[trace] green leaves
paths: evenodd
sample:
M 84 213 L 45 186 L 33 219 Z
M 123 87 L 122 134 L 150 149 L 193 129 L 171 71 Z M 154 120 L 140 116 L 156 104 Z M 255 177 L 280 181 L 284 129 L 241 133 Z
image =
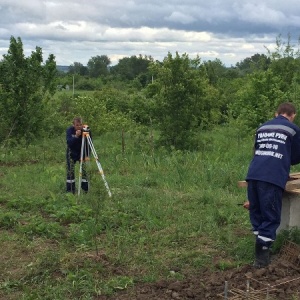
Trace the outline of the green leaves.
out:
M 229 110 L 232 115 L 236 116 L 236 120 L 245 124 L 250 129 L 255 129 L 260 124 L 273 117 L 277 107 L 287 95 L 280 90 L 280 78 L 274 74 L 271 70 L 266 71 L 259 71 L 248 76 L 246 84 L 237 91 L 237 99 L 229 106 Z
M 46 115 L 45 98 L 47 92 L 54 94 L 54 81 L 56 73 L 56 64 L 53 55 L 50 55 L 44 67 L 42 64 L 43 60 L 42 49 L 38 47 L 33 51 L 29 57 L 25 57 L 23 51 L 23 45 L 20 38 L 11 37 L 8 53 L 0 63 L 0 83 L 1 87 L 0 102 L 0 125 L 2 129 L 0 135 L 1 139 L 11 139 L 17 142 L 24 142 L 28 145 L 32 140 L 39 136 L 43 129 L 43 121 Z
M 156 120 L 161 133 L 160 141 L 164 146 L 171 147 L 178 149 L 193 149 L 195 146 L 194 142 L 196 132 L 210 121 L 210 112 L 219 104 L 215 101 L 216 91 L 208 82 L 207 76 L 200 67 L 200 58 L 192 60 L 185 54 L 181 56 L 176 52 L 175 58 L 169 53 L 162 64 L 155 63 L 150 66 L 154 75 L 154 81 L 151 86 L 156 86 L 150 90 L 155 100 Z
M 87 65 L 90 77 L 99 77 L 100 75 L 104 76 L 108 75 L 108 67 L 111 63 L 111 62 L 108 56 L 104 55 L 99 56 L 98 54 L 97 56 L 93 57 L 89 60 Z

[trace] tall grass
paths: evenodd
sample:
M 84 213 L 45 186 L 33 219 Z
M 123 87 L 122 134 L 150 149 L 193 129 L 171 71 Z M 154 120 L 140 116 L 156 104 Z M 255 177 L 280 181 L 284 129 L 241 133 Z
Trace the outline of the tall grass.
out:
M 63 136 L 50 140 L 45 140 L 39 144 L 25 149 L 6 149 L 1 157 L 0 231 L 0 248 L 4 249 L 0 255 L 0 298 L 11 299 L 91 299 L 100 294 L 110 294 L 133 285 L 137 282 L 153 281 L 161 278 L 180 277 L 205 267 L 224 269 L 250 262 L 252 258 L 253 238 L 250 232 L 248 213 L 238 205 L 246 200 L 246 190 L 237 187 L 237 182 L 244 179 L 251 158 L 252 137 L 241 137 L 237 130 L 223 127 L 213 131 L 200 133 L 202 147 L 195 152 L 175 151 L 171 153 L 155 148 L 146 138 L 141 143 L 134 135 L 126 134 L 122 141 L 121 131 L 94 138 L 94 144 L 113 196 L 109 198 L 93 159 L 87 167 L 90 180 L 90 192 L 79 197 L 65 193 L 65 144 Z

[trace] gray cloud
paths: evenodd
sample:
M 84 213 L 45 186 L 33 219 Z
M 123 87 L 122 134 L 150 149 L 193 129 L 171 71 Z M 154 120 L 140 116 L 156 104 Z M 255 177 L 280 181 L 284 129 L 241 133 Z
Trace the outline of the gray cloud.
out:
M 7 53 L 10 36 L 21 37 L 24 45 L 25 53 L 30 54 L 36 45 L 42 47 L 45 58 L 50 52 L 55 55 L 58 64 L 69 65 L 76 61 L 86 64 L 91 57 L 97 55 L 108 55 L 115 64 L 121 57 L 141 54 L 150 55 L 156 59 L 161 60 L 170 52 L 188 53 L 192 57 L 198 55 L 204 60 L 219 58 L 227 65 L 231 65 L 257 53 L 266 53 L 265 47 L 274 47 L 276 39 L 281 33 L 285 38 L 289 33 L 294 40 L 298 39 L 300 24 L 300 8 L 296 0 L 279 1 L 275 0 L 209 0 L 164 1 L 154 0 L 150 1 L 140 0 L 116 0 L 112 1 L 102 0 L 91 0 L 84 2 L 80 0 L 33 0 L 29 1 L 9 0 L 0 0 L 0 55 Z

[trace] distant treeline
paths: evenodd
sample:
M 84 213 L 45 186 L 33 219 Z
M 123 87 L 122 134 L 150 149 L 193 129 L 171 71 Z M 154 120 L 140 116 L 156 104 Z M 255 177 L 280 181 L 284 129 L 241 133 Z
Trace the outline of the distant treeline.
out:
M 52 53 L 44 63 L 41 48 L 37 47 L 28 58 L 24 56 L 21 38 L 11 38 L 9 51 L 0 62 L 0 124 L 1 128 L 0 137 L 5 145 L 23 142 L 27 145 L 40 137 L 50 135 L 54 132 L 63 131 L 65 127 L 75 115 L 80 115 L 91 125 L 96 134 L 114 130 L 129 131 L 139 137 L 139 144 L 155 131 L 157 145 L 170 149 L 193 150 L 198 149 L 208 142 L 201 139 L 201 132 L 217 126 L 231 126 L 244 134 L 251 132 L 261 123 L 273 116 L 277 105 L 284 101 L 291 101 L 300 108 L 300 59 L 299 50 L 290 44 L 290 38 L 283 42 L 280 36 L 276 40 L 275 51 L 266 50 L 266 54 L 256 54 L 239 62 L 235 66 L 227 67 L 218 59 L 211 61 L 202 61 L 200 56 L 190 60 L 188 54 L 168 53 L 162 61 L 156 61 L 150 56 L 134 56 L 121 58 L 118 63 L 112 67 L 109 57 L 105 55 L 92 56 L 86 66 L 76 62 L 69 66 L 57 66 Z M 68 87 L 73 93 L 58 92 L 57 87 Z

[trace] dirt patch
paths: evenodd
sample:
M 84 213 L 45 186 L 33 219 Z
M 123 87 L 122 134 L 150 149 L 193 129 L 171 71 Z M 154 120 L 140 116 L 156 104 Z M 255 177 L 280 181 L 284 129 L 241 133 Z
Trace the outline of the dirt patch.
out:
M 153 283 L 136 284 L 133 288 L 122 291 L 111 297 L 105 296 L 101 296 L 96 299 L 101 300 L 139 300 L 194 299 L 206 299 L 210 300 L 223 299 L 245 299 L 294 300 L 300 299 L 300 258 L 299 254 L 293 257 L 287 257 L 282 254 L 272 260 L 271 264 L 266 268 L 256 269 L 251 265 L 246 265 L 239 268 L 223 271 L 213 272 L 209 270 L 202 270 L 195 274 L 185 274 L 185 280 L 163 280 L 159 282 Z

